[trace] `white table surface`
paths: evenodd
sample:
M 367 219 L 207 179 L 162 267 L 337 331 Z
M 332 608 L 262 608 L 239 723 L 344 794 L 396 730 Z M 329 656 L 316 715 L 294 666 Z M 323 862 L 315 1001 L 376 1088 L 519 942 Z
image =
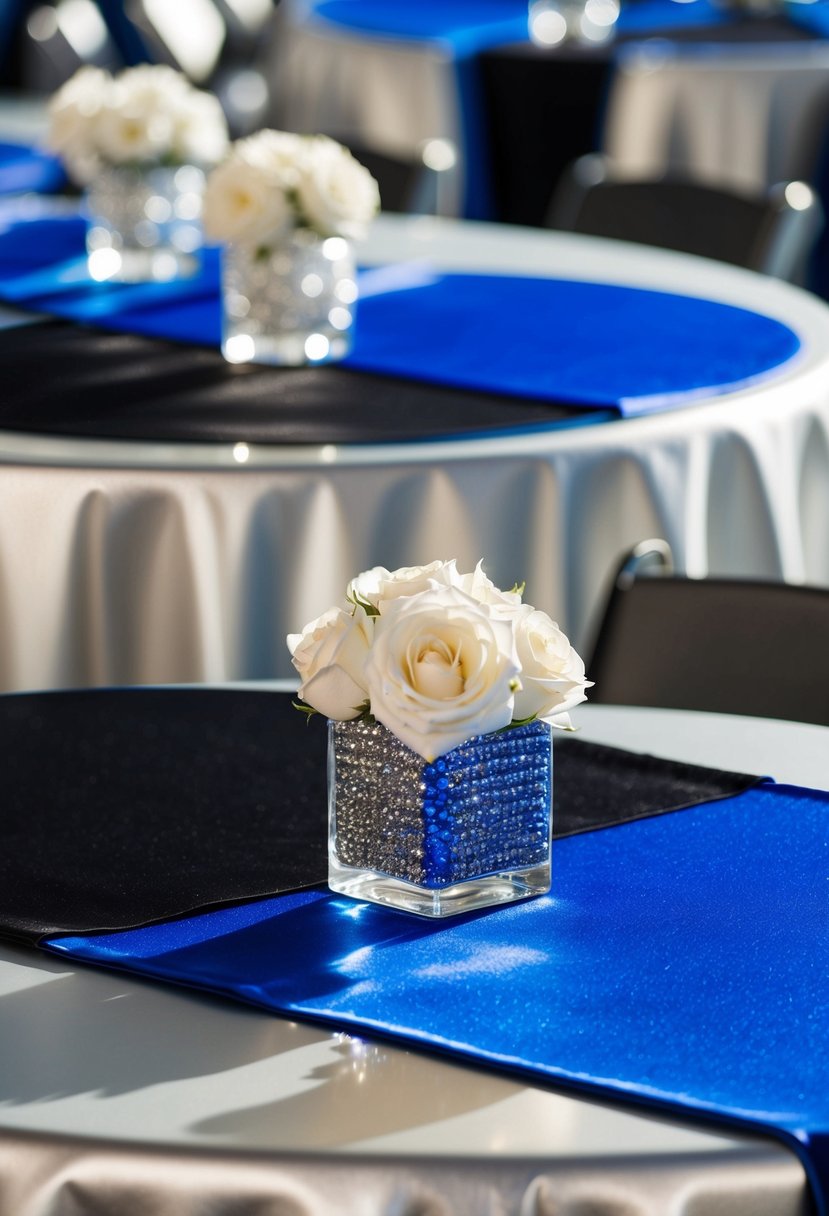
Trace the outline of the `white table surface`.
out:
M 275 1177 L 307 1188 L 309 1206 L 296 1212 L 396 1213 L 389 1187 L 413 1194 L 426 1187 L 454 1196 L 455 1207 L 423 1207 L 422 1212 L 518 1212 L 516 1195 L 549 1185 L 560 1201 L 626 1195 L 631 1208 L 590 1207 L 590 1212 L 692 1213 L 702 1176 L 724 1191 L 717 1213 L 801 1213 L 803 1169 L 788 1150 L 769 1140 L 729 1134 L 574 1097 L 357 1037 L 280 1019 L 241 1005 L 82 966 L 7 944 L 0 946 L 0 1211 L 11 1216 L 63 1216 L 60 1189 L 104 1157 L 127 1190 L 154 1167 L 164 1179 L 174 1163 L 185 1180 L 192 1169 L 220 1171 L 222 1195 L 236 1176 L 241 1190 L 273 1187 Z M 576 711 L 584 738 L 695 762 L 719 764 L 829 788 L 829 728 L 726 716 L 587 705 Z M 40 1206 L 3 1207 L 4 1186 L 26 1160 L 25 1178 L 49 1179 L 48 1202 L 38 1189 Z M 474 1186 L 454 1195 L 455 1182 L 474 1178 L 478 1167 L 507 1206 L 485 1207 Z M 176 1212 L 238 1212 L 231 1199 L 212 1208 L 189 1207 L 181 1194 Z M 543 1206 L 521 1208 L 522 1216 L 554 1210 Z M 358 1179 L 364 1206 L 347 1190 Z M 169 1210 L 147 1202 L 140 1215 Z
M 241 431 L 233 444 L 144 444 L 0 433 L 0 689 L 264 678 L 291 674 L 284 637 L 338 601 L 353 573 L 379 564 L 392 568 L 453 556 L 468 570 L 480 559 L 499 586 L 526 580 L 528 600 L 549 613 L 581 646 L 620 554 L 645 537 L 661 536 L 671 544 L 679 571 L 829 583 L 829 308 L 814 297 L 775 280 L 702 259 L 583 237 L 455 221 L 384 216 L 376 224 L 360 256 L 369 265 L 415 260 L 440 268 L 572 277 L 676 291 L 745 306 L 786 321 L 802 339 L 801 354 L 760 383 L 670 412 L 603 424 L 452 441 L 293 447 L 251 444 Z

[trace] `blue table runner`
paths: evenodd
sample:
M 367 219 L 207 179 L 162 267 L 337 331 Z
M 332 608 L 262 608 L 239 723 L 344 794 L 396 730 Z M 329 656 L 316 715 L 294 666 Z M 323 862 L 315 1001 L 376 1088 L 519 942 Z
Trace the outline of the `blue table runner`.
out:
M 359 370 L 516 397 L 546 400 L 632 416 L 685 406 L 699 399 L 746 387 L 773 373 L 797 354 L 800 342 L 792 330 L 773 318 L 717 302 L 624 286 L 546 278 L 448 273 L 414 277 L 412 286 L 369 294 L 359 302 L 355 348 L 343 365 Z M 164 284 L 95 283 L 87 276 L 83 251 L 84 223 L 80 216 L 43 217 L 20 223 L 0 208 L 0 299 L 27 308 L 120 331 L 213 346 L 220 345 L 220 251 L 206 248 L 200 273 L 193 278 Z
M 30 192 L 52 193 L 67 188 L 68 179 L 62 164 L 57 157 L 45 151 L 18 143 L 0 142 L 0 195 L 14 195 Z
M 829 1207 L 829 794 L 767 783 L 727 800 L 560 840 L 554 845 L 552 893 L 546 897 L 437 924 L 311 889 L 119 934 L 52 938 L 44 945 L 55 953 L 230 996 L 288 1016 L 309 1018 L 349 1031 L 372 1033 L 590 1094 L 620 1097 L 656 1109 L 775 1134 L 804 1161 L 821 1214 Z

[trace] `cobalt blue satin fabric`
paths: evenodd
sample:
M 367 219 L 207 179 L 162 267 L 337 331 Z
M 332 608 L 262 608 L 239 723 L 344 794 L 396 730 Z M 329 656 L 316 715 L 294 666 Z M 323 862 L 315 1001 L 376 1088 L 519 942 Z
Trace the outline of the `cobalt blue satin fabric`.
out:
M 61 163 L 58 158 L 46 152 L 20 144 L 0 142 L 0 195 L 20 194 L 31 191 L 49 193 L 61 190 L 67 185 L 67 178 Z
M 84 251 L 86 220 L 78 213 L 56 214 L 57 203 L 53 200 L 31 200 L 0 199 L 0 282 L 5 284 L 31 270 L 56 266 L 68 259 L 79 259 Z
M 319 0 L 314 6 L 315 16 L 337 25 L 376 37 L 444 43 L 459 55 L 481 50 L 484 46 L 513 41 L 526 41 L 528 34 L 528 0 L 421 0 L 416 4 L 402 4 L 394 0 Z
M 489 46 L 528 41 L 528 0 L 423 0 L 416 4 L 401 4 L 393 0 L 318 0 L 313 9 L 317 16 L 331 23 L 372 37 L 442 43 L 458 55 L 478 52 Z M 709 0 L 695 0 L 691 3 L 674 0 L 634 0 L 622 5 L 616 29 L 622 34 L 643 33 L 725 24 L 738 20 L 739 16 Z
M 329 894 L 317 888 L 142 929 L 100 936 L 53 938 L 45 945 L 54 952 L 232 996 L 285 1015 L 316 1019 L 348 1031 L 375 1033 L 539 1079 L 774 1132 L 802 1156 L 825 1213 L 829 1181 L 829 794 L 768 784 L 724 801 L 561 840 L 554 844 L 552 894 L 538 899 L 437 924 Z
M 750 383 L 791 359 L 800 347 L 795 333 L 776 320 L 721 303 L 622 286 L 536 278 L 454 274 L 442 276 L 433 284 L 360 302 L 356 347 L 346 364 L 365 370 L 514 395 L 617 408 L 623 415 L 630 416 L 688 405 L 698 396 L 729 391 Z
M 422 285 L 370 295 L 360 301 L 355 348 L 343 365 L 359 370 L 508 395 L 567 403 L 597 409 L 613 408 L 628 416 L 685 406 L 697 398 L 742 387 L 777 369 L 799 351 L 799 340 L 792 330 L 772 318 L 720 303 L 647 290 L 594 283 L 494 275 L 445 274 Z M 84 222 L 76 216 L 0 225 L 0 299 L 63 317 L 126 332 L 215 346 L 220 343 L 219 249 L 206 249 L 199 275 L 167 284 L 97 284 L 88 279 L 83 252 Z

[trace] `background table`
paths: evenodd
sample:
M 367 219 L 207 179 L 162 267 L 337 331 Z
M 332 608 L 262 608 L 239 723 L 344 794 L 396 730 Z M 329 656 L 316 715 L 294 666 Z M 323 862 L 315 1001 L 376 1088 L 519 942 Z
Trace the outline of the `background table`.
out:
M 804 1170 L 789 1152 L 775 1143 L 633 1113 L 362 1039 L 280 1020 L 241 1006 L 67 963 L 4 944 L 0 949 L 0 1208 L 18 1216 L 62 1216 L 75 1204 L 144 1216 L 202 1216 L 209 1201 L 211 1216 L 273 1210 L 279 1196 L 292 1215 L 390 1216 L 400 1212 L 510 1213 L 546 1213 L 550 1206 L 618 1204 L 640 1213 L 689 1212 L 706 1203 L 721 1216 L 747 1211 L 766 1216 L 795 1216 L 804 1210 Z M 723 763 L 805 784 L 829 786 L 829 729 L 767 720 L 587 705 L 577 711 L 585 738 L 696 762 Z
M 273 121 L 290 129 L 325 131 L 363 148 L 417 161 L 426 142 L 442 138 L 457 147 L 457 165 L 441 175 L 440 213 L 471 215 L 519 223 L 543 225 L 554 189 L 567 165 L 584 153 L 603 150 L 633 175 L 658 176 L 667 169 L 722 186 L 758 191 L 780 180 L 804 178 L 824 187 L 829 91 L 826 81 L 827 44 L 821 6 L 791 6 L 777 14 L 753 15 L 700 1 L 692 4 L 639 0 L 625 6 L 612 40 L 599 46 L 572 42 L 550 48 L 532 45 L 518 4 L 513 24 L 487 34 L 487 10 L 479 7 L 467 23 L 478 35 L 472 85 L 459 76 L 453 48 L 424 22 L 421 37 L 391 34 L 400 24 L 392 11 L 384 18 L 382 5 L 366 4 L 362 20 L 348 21 L 346 10 L 317 14 L 315 0 L 282 0 L 271 75 Z M 474 181 L 467 181 L 470 157 Z
M 761 190 L 779 181 L 813 176 L 825 153 L 829 118 L 829 48 L 824 42 L 790 42 L 783 44 L 719 45 L 714 54 L 711 47 L 653 42 L 622 50 L 608 105 L 608 124 L 605 134 L 605 149 L 621 168 L 634 175 L 657 177 L 669 170 L 703 181 L 749 191 Z
M 0 686 L 9 689 L 101 684 L 264 678 L 291 674 L 284 636 L 339 600 L 353 573 L 379 563 L 391 567 L 455 556 L 463 569 L 483 558 L 490 576 L 502 587 L 526 579 L 528 600 L 552 614 L 581 646 L 619 553 L 646 536 L 667 538 L 681 570 L 829 583 L 829 309 L 798 289 L 730 267 L 654 250 L 508 227 L 383 217 L 362 252 L 367 264 L 421 258 L 438 267 L 569 277 L 677 291 L 756 308 L 793 326 L 802 341 L 800 355 L 762 383 L 664 414 L 569 428 L 544 423 L 468 438 L 399 443 L 256 444 L 242 428 L 232 441 L 207 444 L 129 442 L 0 432 L 3 499 L 0 533 Z M 187 352 L 180 348 L 178 374 L 187 379 Z

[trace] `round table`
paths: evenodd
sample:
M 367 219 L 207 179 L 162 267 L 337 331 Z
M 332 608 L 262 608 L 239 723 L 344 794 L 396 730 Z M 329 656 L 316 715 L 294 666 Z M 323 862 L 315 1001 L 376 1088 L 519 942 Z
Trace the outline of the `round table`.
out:
M 365 265 L 423 259 L 433 266 L 637 285 L 746 306 L 788 323 L 801 339 L 800 353 L 761 382 L 652 416 L 566 427 L 539 422 L 516 431 L 396 443 L 256 444 L 242 428 L 230 443 L 157 443 L 0 431 L 4 506 L 0 522 L 0 689 L 270 678 L 292 672 L 284 638 L 340 599 L 351 576 L 378 563 L 391 568 L 451 557 L 470 570 L 480 558 L 498 586 L 526 580 L 527 599 L 552 615 L 582 647 L 620 553 L 645 537 L 664 537 L 681 570 L 829 584 L 829 309 L 814 297 L 780 282 L 705 260 L 591 238 L 456 221 L 385 216 L 378 220 L 360 256 Z M 31 319 L 8 312 L 8 323 Z
M 794 1216 L 803 1210 L 806 1183 L 801 1163 L 777 1143 L 636 1113 L 352 1036 L 282 1020 L 249 1008 L 3 945 L 0 949 L 0 1185 L 3 1210 L 19 1216 L 62 1216 L 74 1207 L 157 1216 L 236 1216 L 243 1212 L 375 1216 L 403 1213 L 538 1213 L 583 1210 L 681 1211 L 692 1196 L 722 1216 L 747 1210 Z M 829 728 L 716 715 L 584 705 L 578 713 L 585 738 L 693 762 L 721 763 L 806 784 L 829 787 Z

